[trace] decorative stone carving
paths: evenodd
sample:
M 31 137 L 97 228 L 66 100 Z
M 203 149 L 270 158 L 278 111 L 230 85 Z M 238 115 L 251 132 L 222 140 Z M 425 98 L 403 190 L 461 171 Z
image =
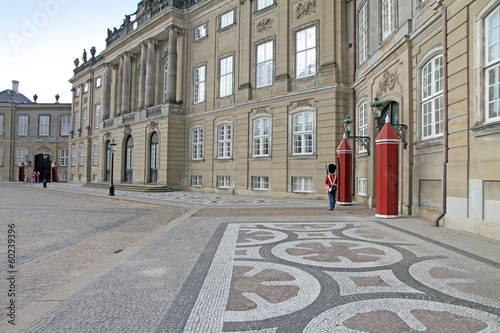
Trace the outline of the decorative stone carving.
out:
M 400 84 L 399 78 L 399 74 L 397 73 L 397 69 L 394 73 L 390 73 L 387 69 L 383 74 L 383 78 L 382 79 L 379 83 L 379 87 L 376 93 L 376 97 L 380 97 L 388 91 L 390 91 L 394 89 L 396 84 Z
M 112 135 L 111 132 L 107 131 L 106 131 L 104 135 L 104 138 L 109 139 L 113 136 Z
M 316 0 L 308 0 L 310 1 L 303 2 L 298 4 L 296 8 L 296 18 L 299 19 L 307 15 L 311 15 L 311 14 L 316 12 L 316 9 L 317 5 Z
M 272 29 L 273 27 L 274 20 L 270 18 L 265 18 L 259 22 L 257 26 L 257 30 L 259 33 Z
M 307 106 L 312 107 L 312 104 L 311 100 L 300 100 L 302 101 L 293 102 L 292 105 L 294 105 L 296 107 L 302 107 Z
M 260 107 L 252 110 L 255 114 L 262 113 L 269 113 L 269 107 Z
M 151 123 L 149 125 L 149 130 L 151 131 L 155 130 L 159 130 L 159 122 L 151 121 Z
M 125 124 L 124 127 L 124 135 L 127 135 L 132 133 L 132 130 L 130 125 L 129 124 Z

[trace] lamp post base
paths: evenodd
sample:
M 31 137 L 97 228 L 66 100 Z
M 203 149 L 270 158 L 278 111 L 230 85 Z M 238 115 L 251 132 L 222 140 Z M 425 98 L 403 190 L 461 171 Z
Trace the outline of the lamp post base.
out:
M 109 192 L 108 196 L 115 196 L 115 192 L 114 187 L 115 186 L 111 185 L 109 187 Z

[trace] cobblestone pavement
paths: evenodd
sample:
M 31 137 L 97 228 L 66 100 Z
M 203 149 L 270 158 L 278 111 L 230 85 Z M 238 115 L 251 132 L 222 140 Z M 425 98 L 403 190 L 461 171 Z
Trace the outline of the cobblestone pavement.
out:
M 175 202 L 160 195 L 121 193 L 121 198 L 107 198 L 105 191 L 85 191 L 73 186 L 60 186 L 45 190 L 29 185 L 0 185 L 0 211 L 3 221 L 21 220 L 30 222 L 16 222 L 19 250 L 17 257 L 17 318 L 19 325 L 14 328 L 7 323 L 9 310 L 3 310 L 0 331 L 13 332 L 242 332 L 278 333 L 309 332 L 500 332 L 500 243 L 449 229 L 432 227 L 429 221 L 406 217 L 393 220 L 376 219 L 373 210 L 359 206 L 339 207 L 329 213 L 326 201 L 304 201 L 291 205 L 289 200 L 220 196 L 214 205 L 199 203 L 209 201 L 214 196 L 182 192 L 173 194 L 185 199 Z M 17 202 L 34 197 L 29 211 Z M 0 286 L 3 296 L 9 288 L 6 277 Z M 2 274 L 8 278 L 8 265 L 3 261 Z M 7 235 L 6 223 L 2 222 L 2 235 Z M 5 259 L 7 245 L 0 246 Z

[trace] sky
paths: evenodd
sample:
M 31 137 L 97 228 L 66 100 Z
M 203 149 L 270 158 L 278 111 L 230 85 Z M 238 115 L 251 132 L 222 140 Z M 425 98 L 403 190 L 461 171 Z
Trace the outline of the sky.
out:
M 71 103 L 71 85 L 68 80 L 73 77 L 74 61 L 77 58 L 81 59 L 85 48 L 90 59 L 90 47 L 96 46 L 96 56 L 105 49 L 105 40 L 107 36 L 107 29 L 115 27 L 119 28 L 123 21 L 125 15 L 134 13 L 140 0 L 26 0 L 18 1 L 0 0 L 0 8 L 2 15 L 0 22 L 0 91 L 12 88 L 12 80 L 19 80 L 19 91 L 33 102 L 33 95 L 37 94 L 39 103 L 54 103 L 56 94 L 60 95 L 59 103 Z

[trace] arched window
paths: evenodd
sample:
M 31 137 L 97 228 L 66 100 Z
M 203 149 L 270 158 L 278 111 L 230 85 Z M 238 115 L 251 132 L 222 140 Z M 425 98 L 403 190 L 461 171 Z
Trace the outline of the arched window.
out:
M 133 150 L 134 144 L 132 136 L 129 136 L 126 141 L 125 158 L 125 174 L 124 181 L 127 182 L 131 183 L 133 178 L 132 179 L 133 173 Z
M 157 183 L 158 175 L 158 135 L 156 132 L 151 135 L 150 142 L 150 163 L 149 182 L 152 183 Z

